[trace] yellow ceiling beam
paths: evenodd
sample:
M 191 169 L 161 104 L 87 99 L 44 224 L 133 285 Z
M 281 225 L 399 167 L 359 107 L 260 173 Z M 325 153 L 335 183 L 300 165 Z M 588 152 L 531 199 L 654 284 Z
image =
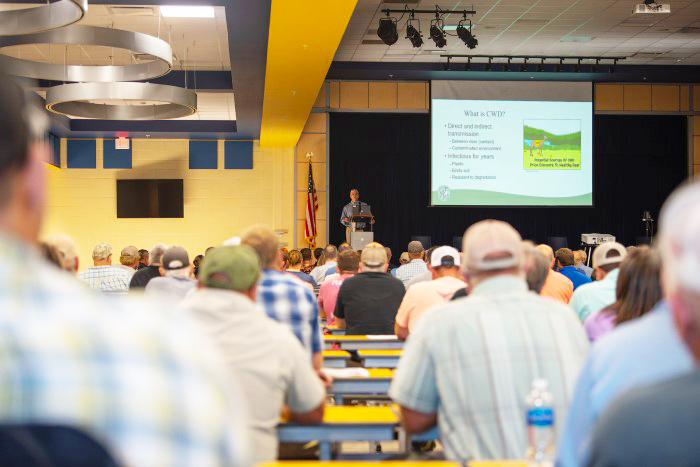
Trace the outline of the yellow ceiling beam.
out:
M 295 147 L 313 104 L 323 83 L 333 58 L 358 0 L 272 0 L 271 7 L 262 122 L 260 140 L 260 147 Z

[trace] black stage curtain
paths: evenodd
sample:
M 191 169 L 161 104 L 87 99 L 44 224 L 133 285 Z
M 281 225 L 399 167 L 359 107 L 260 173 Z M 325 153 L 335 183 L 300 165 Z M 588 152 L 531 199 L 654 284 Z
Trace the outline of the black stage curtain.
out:
M 429 208 L 430 174 L 430 118 L 428 114 L 331 113 L 330 118 L 329 192 L 330 240 L 336 245 L 345 240 L 345 231 L 339 220 L 342 208 L 349 200 L 349 190 L 355 186 L 361 192 L 361 200 L 370 204 L 376 217 L 375 240 L 392 248 L 395 263 L 413 234 L 430 236 L 433 244 L 453 244 L 453 236 L 461 236 L 470 224 L 485 218 L 499 219 L 509 222 L 526 238 L 542 244 L 551 236 L 567 237 L 569 247 L 578 248 L 581 233 L 595 232 L 612 234 L 625 245 L 635 244 L 636 238 L 645 235 L 642 220 L 643 210 L 649 210 L 656 220 L 664 199 L 688 176 L 686 116 L 634 116 L 610 115 L 594 117 L 594 208 Z

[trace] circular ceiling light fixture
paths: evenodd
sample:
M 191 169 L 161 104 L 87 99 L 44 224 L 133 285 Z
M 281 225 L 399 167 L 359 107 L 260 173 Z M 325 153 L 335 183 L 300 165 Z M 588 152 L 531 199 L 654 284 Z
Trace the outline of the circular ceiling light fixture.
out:
M 10 10 L 0 12 L 0 36 L 7 36 L 29 34 L 47 31 L 68 26 L 77 22 L 83 18 L 86 13 L 88 8 L 88 4 L 87 0 L 60 0 L 42 6 L 24 9 Z
M 197 93 L 190 89 L 173 86 L 148 83 L 122 82 L 113 83 L 77 83 L 54 86 L 47 89 L 46 96 L 46 108 L 53 112 L 75 117 L 109 120 L 162 120 L 189 116 L 197 111 Z M 137 105 L 124 103 L 114 104 L 108 102 L 119 102 L 128 101 L 137 102 Z M 148 105 L 140 105 L 144 100 Z
M 155 59 L 144 63 L 117 65 L 74 65 L 47 63 L 0 55 L 0 68 L 8 74 L 30 78 L 59 81 L 80 82 L 97 82 L 138 81 L 156 78 L 168 73 L 172 66 L 172 48 L 168 43 L 158 38 L 142 33 L 102 27 L 77 25 L 46 32 L 4 37 L 0 37 L 0 49 L 11 46 L 45 44 L 58 44 L 88 46 L 101 46 L 128 50 L 138 54 L 152 55 Z

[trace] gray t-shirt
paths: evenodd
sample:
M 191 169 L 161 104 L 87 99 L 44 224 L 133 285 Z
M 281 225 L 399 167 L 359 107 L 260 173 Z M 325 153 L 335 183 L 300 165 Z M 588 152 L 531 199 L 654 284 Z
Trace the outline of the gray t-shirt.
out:
M 591 457 L 588 465 L 595 467 L 620 466 L 689 466 L 700 465 L 700 444 L 698 440 L 697 430 L 700 424 L 700 369 L 692 373 L 650 386 L 631 390 L 620 397 L 600 418 L 593 435 Z
M 165 295 L 169 300 L 178 301 L 184 298 L 188 292 L 196 286 L 196 281 L 190 278 L 172 277 L 155 277 L 148 282 L 145 289 L 145 293 L 149 295 Z

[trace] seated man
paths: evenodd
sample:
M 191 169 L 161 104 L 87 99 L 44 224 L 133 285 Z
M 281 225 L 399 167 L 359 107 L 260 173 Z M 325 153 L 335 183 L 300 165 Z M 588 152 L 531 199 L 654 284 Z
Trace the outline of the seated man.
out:
M 102 243 L 95 246 L 93 250 L 92 257 L 94 265 L 83 271 L 78 274 L 78 278 L 86 283 L 92 288 L 103 293 L 114 294 L 126 294 L 129 290 L 129 285 L 132 275 L 123 270 L 111 265 L 112 249 L 111 245 L 107 243 Z
M 241 384 L 247 401 L 253 458 L 255 462 L 276 460 L 278 447 L 276 429 L 284 404 L 288 408 L 290 421 L 301 423 L 320 423 L 323 418 L 325 392 L 301 344 L 288 329 L 260 312 L 255 306 L 257 281 L 260 274 L 258 257 L 253 249 L 245 245 L 219 247 L 209 254 L 203 264 L 198 288 L 181 303 L 180 307 L 194 316 L 210 339 L 217 347 L 231 374 L 236 375 Z
M 156 245 L 151 251 L 149 257 L 149 265 L 136 271 L 131 279 L 129 290 L 132 291 L 145 288 L 150 280 L 156 277 L 161 277 L 160 268 L 163 254 L 167 249 L 168 247 L 164 245 Z
M 140 258 L 138 250 L 135 246 L 131 245 L 123 248 L 120 254 L 120 264 L 113 266 L 122 269 L 129 273 L 132 278 L 138 267 Z
M 688 399 L 689 391 L 697 394 L 697 373 L 693 355 L 697 355 L 697 347 L 688 347 L 688 328 L 698 329 L 698 300 L 696 291 L 700 284 L 700 275 L 694 270 L 684 268 L 698 264 L 698 252 L 686 247 L 700 238 L 700 231 L 697 227 L 700 214 L 700 184 L 696 183 L 679 190 L 668 199 L 661 211 L 658 240 L 661 247 L 662 287 L 666 300 L 644 316 L 616 327 L 593 346 L 577 382 L 562 438 L 558 442 L 557 464 L 563 467 L 589 465 L 692 465 L 698 460 L 697 454 L 690 459 L 675 457 L 686 451 L 680 446 L 688 446 L 688 435 L 695 444 L 694 430 L 697 423 L 697 402 Z M 648 404 L 643 410 L 647 416 L 653 409 L 654 416 L 641 422 L 629 413 L 630 409 L 638 410 L 641 402 Z M 648 395 L 633 394 L 631 389 L 654 384 L 668 380 L 666 385 L 648 389 Z M 610 429 L 620 427 L 616 419 L 624 424 L 624 433 L 611 433 Z M 675 429 L 681 420 L 692 424 L 692 428 Z M 600 428 L 599 435 L 592 435 L 597 424 Z M 623 405 L 615 409 L 616 398 Z M 617 452 L 610 451 L 612 441 Z M 667 441 L 667 435 L 673 436 L 673 441 Z M 653 441 L 647 437 L 653 433 Z
M 252 247 L 257 253 L 259 257 L 262 271 L 257 288 L 257 302 L 267 314 L 271 318 L 283 324 L 299 339 L 308 355 L 312 360 L 315 368 L 320 372 L 322 364 L 322 337 L 317 304 L 314 294 L 304 283 L 286 272 L 282 272 L 277 269 L 278 261 L 277 254 L 279 247 L 278 237 L 270 230 L 263 226 L 257 225 L 249 228 L 241 235 L 241 243 Z
M 401 280 L 405 287 L 407 287 L 408 282 L 415 277 L 427 271 L 427 266 L 424 260 L 425 251 L 421 241 L 411 241 L 408 245 L 408 252 L 409 262 L 400 266 L 396 271 L 395 277 Z
M 455 293 L 466 285 L 461 277 L 459 252 L 455 248 L 447 246 L 433 248 L 430 257 L 429 269 L 432 275 L 432 280 L 416 283 L 407 290 L 396 316 L 395 333 L 400 339 L 406 339 L 414 329 L 419 319 L 428 308 L 449 301 Z
M 334 311 L 338 293 L 343 282 L 347 279 L 356 275 L 358 271 L 360 258 L 358 254 L 351 250 L 343 250 L 338 255 L 337 267 L 339 268 L 339 273 L 338 277 L 327 279 L 321 286 L 319 290 L 318 297 L 319 310 L 322 318 L 325 318 L 328 325 L 335 325 Z
M 184 248 L 178 247 L 170 247 L 163 255 L 160 270 L 161 277 L 156 277 L 150 280 L 145 288 L 145 292 L 150 295 L 166 295 L 168 299 L 176 301 L 184 298 L 187 293 L 195 287 L 196 281 L 192 278 L 193 272 L 193 266 L 190 264 L 187 252 Z
M 535 248 L 546 257 L 549 265 L 549 271 L 544 285 L 540 292 L 540 295 L 554 299 L 566 304 L 570 301 L 574 289 L 572 281 L 562 274 L 553 270 L 555 263 L 555 258 L 554 253 L 551 247 L 542 243 Z
M 561 248 L 555 253 L 556 261 L 556 265 L 559 273 L 560 273 L 569 279 L 573 284 L 574 291 L 581 285 L 590 283 L 591 279 L 584 274 L 578 271 L 574 265 L 574 254 L 569 248 Z
M 525 423 L 525 395 L 529 392 L 533 379 L 542 378 L 548 380 L 557 419 L 566 419 L 569 395 L 588 348 L 588 340 L 582 326 L 566 306 L 529 292 L 522 271 L 523 250 L 519 233 L 505 222 L 489 220 L 471 225 L 464 235 L 462 269 L 472 290 L 467 297 L 437 306 L 425 313 L 420 324 L 407 341 L 388 395 L 401 406 L 402 423 L 408 433 L 421 433 L 439 422 L 442 442 L 448 459 L 465 463 L 473 459 L 521 459 L 527 446 Z
M 359 273 L 354 277 L 346 279 L 340 288 L 337 299 L 334 314 L 339 329 L 347 329 L 346 335 L 388 335 L 393 334 L 396 314 L 406 290 L 400 280 L 392 277 L 386 272 L 388 267 L 386 251 L 383 246 L 375 242 L 366 245 L 362 251 L 360 260 Z
M 336 267 L 337 263 L 338 251 L 334 245 L 330 244 L 323 249 L 323 254 L 326 260 L 324 264 L 316 267 L 312 270 L 311 275 L 314 281 L 319 285 L 323 283 L 325 279 L 326 274 L 328 270 Z
M 577 314 L 583 324 L 588 316 L 601 310 L 616 301 L 616 289 L 619 272 L 619 266 L 627 255 L 627 251 L 624 246 L 616 242 L 608 242 L 600 245 L 593 251 L 593 264 L 596 281 L 579 287 L 573 295 L 569 304 Z

